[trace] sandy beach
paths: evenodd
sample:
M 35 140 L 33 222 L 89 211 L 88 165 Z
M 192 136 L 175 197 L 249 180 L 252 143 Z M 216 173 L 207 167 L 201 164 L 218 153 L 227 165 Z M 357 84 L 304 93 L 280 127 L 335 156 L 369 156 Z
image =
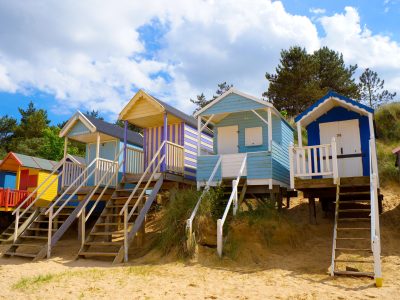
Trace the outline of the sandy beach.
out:
M 330 277 L 328 273 L 331 251 L 332 221 L 318 214 L 318 225 L 313 226 L 306 224 L 308 208 L 303 199 L 295 199 L 291 208 L 284 213 L 301 227 L 306 236 L 304 243 L 295 248 L 287 246 L 273 246 L 268 249 L 262 247 L 252 238 L 239 249 L 236 259 L 227 258 L 219 259 L 214 248 L 200 247 L 196 258 L 190 261 L 178 260 L 172 256 L 161 257 L 155 249 L 144 254 L 135 253 L 128 264 L 113 265 L 109 262 L 83 259 L 75 260 L 79 244 L 72 231 L 56 245 L 51 259 L 37 262 L 14 258 L 8 259 L 0 258 L 0 279 L 1 299 L 169 299 L 365 299 L 369 298 L 386 299 L 396 299 L 400 293 L 400 233 L 398 229 L 400 224 L 400 204 L 399 191 L 392 189 L 383 190 L 385 196 L 384 212 L 381 216 L 382 244 L 382 265 L 384 284 L 383 288 L 375 288 L 373 280 L 368 278 Z M 6 247 L 2 245 L 0 249 L 4 251 Z

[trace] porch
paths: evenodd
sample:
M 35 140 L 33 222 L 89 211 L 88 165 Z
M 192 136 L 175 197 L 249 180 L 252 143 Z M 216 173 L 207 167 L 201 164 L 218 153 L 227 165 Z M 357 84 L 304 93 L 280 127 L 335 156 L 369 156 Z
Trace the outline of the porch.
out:
M 29 191 L 24 190 L 8 189 L 0 188 L 0 211 L 5 211 L 5 212 L 14 210 L 21 203 L 27 198 L 30 193 Z M 30 204 L 29 200 L 26 204 L 24 204 L 23 208 L 25 208 Z

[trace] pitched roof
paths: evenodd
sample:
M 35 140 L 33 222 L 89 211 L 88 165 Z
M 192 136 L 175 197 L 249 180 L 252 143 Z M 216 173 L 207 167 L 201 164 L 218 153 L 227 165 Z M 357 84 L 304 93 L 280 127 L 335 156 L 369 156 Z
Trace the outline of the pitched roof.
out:
M 26 155 L 18 153 L 9 152 L 8 154 L 3 160 L 0 165 L 0 166 L 6 162 L 9 158 L 14 158 L 21 167 L 31 168 L 49 171 L 52 171 L 54 168 L 58 163 L 58 162 L 41 158 Z
M 315 113 L 330 101 L 335 101 L 337 105 L 344 106 L 354 111 L 365 114 L 374 113 L 374 109 L 342 95 L 333 91 L 329 91 L 325 96 L 318 100 L 299 115 L 294 118 L 296 123 L 303 120 L 308 117 Z
M 85 117 L 95 126 L 97 131 L 105 134 L 121 139 L 119 140 L 124 140 L 124 129 L 116 124 L 112 124 L 94 117 L 85 114 Z M 127 139 L 128 143 L 138 146 L 142 147 L 143 145 L 143 137 L 139 133 L 129 130 L 128 129 L 127 135 Z
M 79 156 L 75 155 L 67 154 L 67 158 L 68 158 L 74 162 L 79 164 L 84 165 L 86 164 L 86 161 L 84 157 Z

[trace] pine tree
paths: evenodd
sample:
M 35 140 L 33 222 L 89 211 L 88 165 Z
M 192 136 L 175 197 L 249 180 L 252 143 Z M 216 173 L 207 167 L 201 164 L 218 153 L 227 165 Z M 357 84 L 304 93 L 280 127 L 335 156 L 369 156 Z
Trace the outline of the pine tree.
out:
M 196 107 L 193 113 L 193 114 L 200 110 L 214 100 L 234 86 L 232 84 L 228 84 L 224 82 L 217 85 L 217 89 L 215 93 L 215 95 L 213 95 L 212 99 L 206 99 L 204 93 L 200 93 L 202 94 L 196 96 L 196 100 L 190 99 L 190 101 L 196 105 Z
M 320 49 L 309 55 L 304 48 L 296 46 L 281 51 L 281 57 L 280 62 L 275 71 L 276 74 L 266 73 L 266 78 L 269 82 L 269 86 L 267 91 L 263 95 L 273 102 L 276 108 L 281 111 L 287 111 L 289 116 L 293 116 L 301 112 L 318 99 L 325 95 L 329 90 L 333 90 L 346 96 L 353 98 L 358 98 L 358 89 L 357 85 L 352 77 L 357 67 L 351 65 L 347 67 L 344 62 L 341 54 L 326 47 Z
M 370 70 L 372 69 L 366 68 L 359 78 L 360 82 L 358 86 L 360 91 L 360 101 L 363 102 L 371 107 L 375 108 L 394 99 L 397 93 L 391 93 L 387 90 L 384 89 L 384 80 L 380 79 L 377 72 Z

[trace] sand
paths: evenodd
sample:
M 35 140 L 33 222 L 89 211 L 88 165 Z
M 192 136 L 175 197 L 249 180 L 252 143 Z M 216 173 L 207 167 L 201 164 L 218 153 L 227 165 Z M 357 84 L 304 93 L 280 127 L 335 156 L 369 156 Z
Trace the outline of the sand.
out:
M 400 189 L 388 188 L 383 191 L 385 197 L 384 212 L 381 216 L 382 242 L 382 265 L 384 284 L 383 288 L 374 288 L 374 281 L 368 278 L 330 277 L 328 273 L 331 251 L 332 222 L 318 214 L 318 226 L 306 225 L 308 208 L 302 198 L 294 200 L 292 208 L 283 212 L 305 232 L 304 243 L 295 248 L 280 245 L 265 249 L 257 245 L 246 244 L 246 249 L 241 249 L 235 259 L 228 258 L 220 259 L 216 256 L 216 249 L 200 248 L 197 258 L 189 262 L 178 261 L 172 257 L 162 257 L 154 250 L 141 257 L 132 259 L 130 263 L 114 266 L 109 262 L 84 259 L 76 260 L 75 256 L 80 246 L 72 233 L 55 246 L 52 259 L 35 262 L 14 258 L 10 259 L 0 258 L 0 299 L 7 299 L 161 299 L 351 299 L 366 299 L 370 298 L 387 299 L 399 299 L 400 293 Z M 0 251 L 4 251 L 5 247 L 0 245 Z

